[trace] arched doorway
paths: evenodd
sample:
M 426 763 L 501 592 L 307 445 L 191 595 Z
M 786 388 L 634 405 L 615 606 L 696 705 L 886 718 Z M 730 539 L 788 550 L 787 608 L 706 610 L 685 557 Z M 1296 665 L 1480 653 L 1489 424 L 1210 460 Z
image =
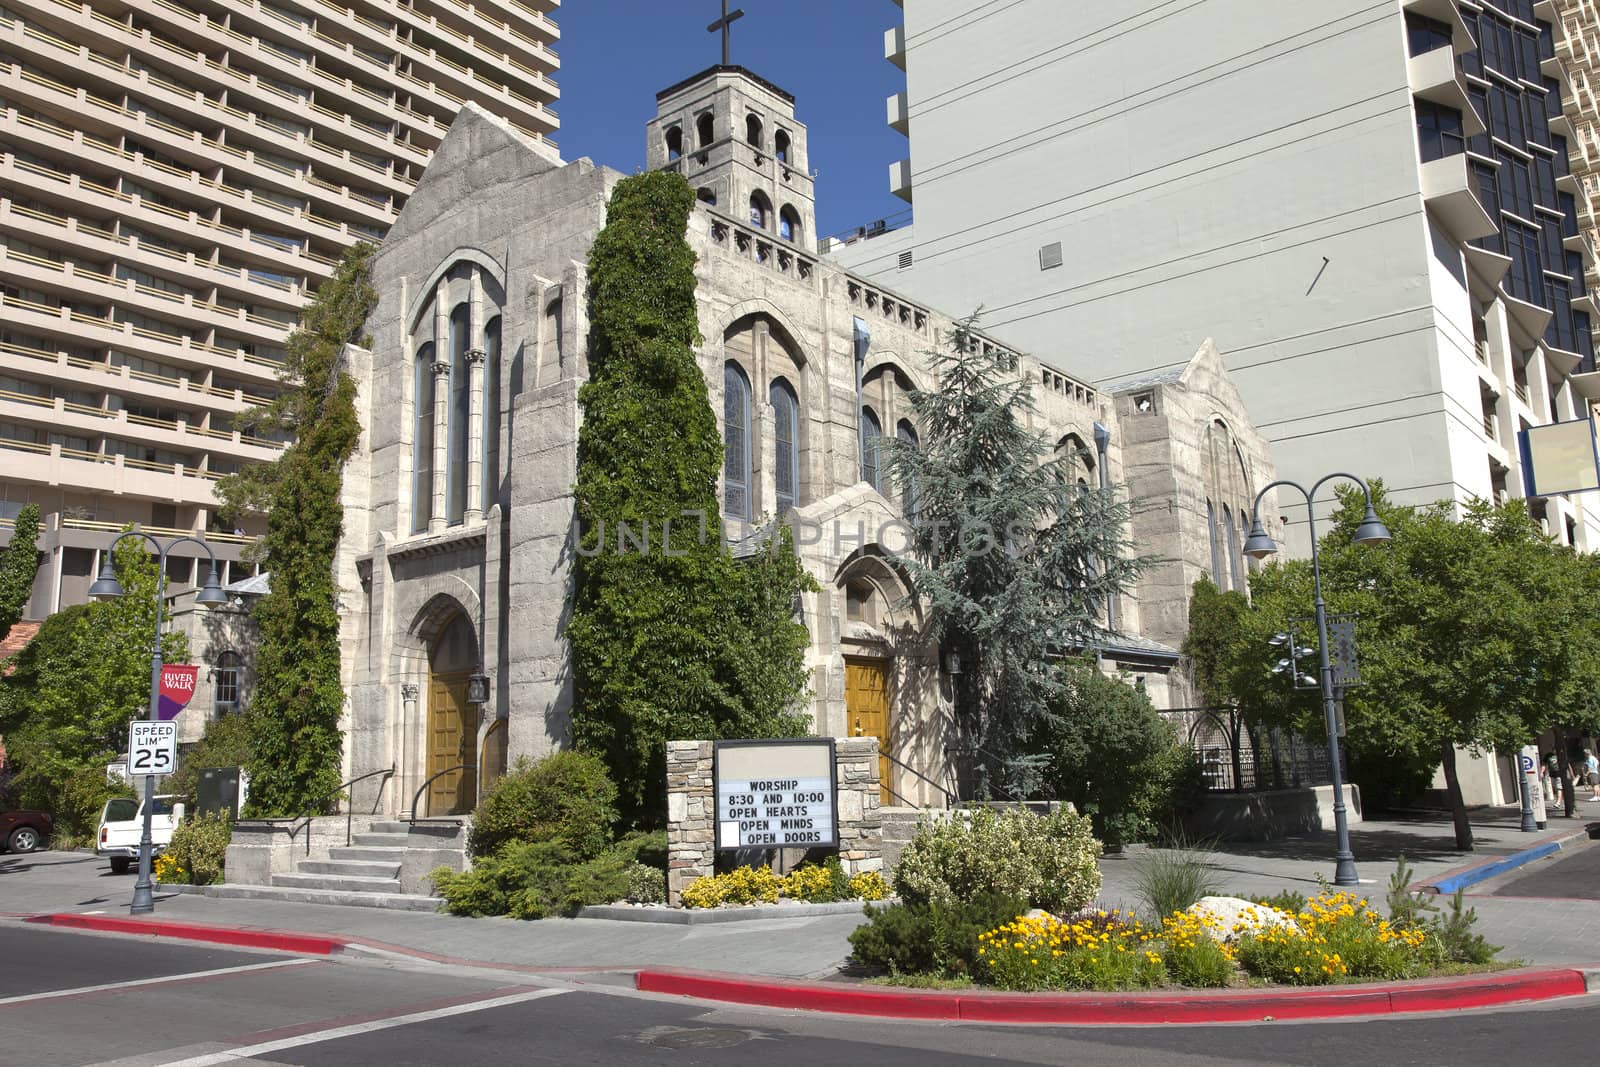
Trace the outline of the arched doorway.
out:
M 477 708 L 467 702 L 468 680 L 478 667 L 477 645 L 471 624 L 464 615 L 456 615 L 442 630 L 429 651 L 430 676 L 427 725 L 427 774 L 431 778 L 424 815 L 468 814 L 476 804 Z

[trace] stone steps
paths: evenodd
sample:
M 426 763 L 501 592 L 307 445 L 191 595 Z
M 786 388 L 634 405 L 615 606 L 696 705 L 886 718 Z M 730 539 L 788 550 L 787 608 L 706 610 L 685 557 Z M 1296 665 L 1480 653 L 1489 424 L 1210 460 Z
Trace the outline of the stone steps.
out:
M 383 834 L 407 834 L 410 829 L 410 824 L 403 821 L 376 821 L 370 825 L 369 832 Z
M 362 907 L 421 912 L 437 912 L 444 902 L 442 898 L 393 892 L 370 892 L 284 886 L 216 885 L 201 887 L 185 887 L 186 891 L 193 892 L 197 891 L 206 896 L 222 898 L 275 900 L 289 902 Z
M 399 894 L 401 889 L 398 877 L 373 877 L 310 873 L 272 874 L 271 886 L 275 887 L 322 890 L 340 892 L 355 892 Z
M 403 860 L 406 849 L 401 847 L 357 846 L 335 847 L 330 849 L 330 859 L 334 861 L 399 863 Z
M 351 841 L 353 846 L 405 849 L 409 836 L 404 832 L 366 832 L 353 834 Z
M 399 879 L 401 864 L 399 857 L 392 861 L 338 858 L 326 861 L 303 860 L 297 864 L 297 873 L 385 879 Z

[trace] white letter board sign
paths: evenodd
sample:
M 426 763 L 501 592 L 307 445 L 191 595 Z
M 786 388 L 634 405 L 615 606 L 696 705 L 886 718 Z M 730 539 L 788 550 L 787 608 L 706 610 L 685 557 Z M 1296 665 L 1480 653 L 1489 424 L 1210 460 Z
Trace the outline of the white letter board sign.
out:
M 838 846 L 834 743 L 831 738 L 793 740 L 743 740 L 714 742 L 714 785 L 716 801 L 716 847 L 720 849 L 803 847 Z

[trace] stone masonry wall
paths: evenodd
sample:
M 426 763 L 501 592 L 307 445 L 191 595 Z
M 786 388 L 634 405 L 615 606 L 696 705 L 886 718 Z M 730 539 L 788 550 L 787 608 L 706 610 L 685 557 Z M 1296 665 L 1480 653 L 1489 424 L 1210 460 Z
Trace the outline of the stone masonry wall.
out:
M 678 907 L 683 889 L 698 878 L 715 874 L 715 812 L 713 743 L 709 741 L 673 741 L 667 743 L 668 835 L 668 902 Z M 839 858 L 846 874 L 883 869 L 878 748 L 877 738 L 842 738 L 835 741 L 835 782 L 838 814 Z

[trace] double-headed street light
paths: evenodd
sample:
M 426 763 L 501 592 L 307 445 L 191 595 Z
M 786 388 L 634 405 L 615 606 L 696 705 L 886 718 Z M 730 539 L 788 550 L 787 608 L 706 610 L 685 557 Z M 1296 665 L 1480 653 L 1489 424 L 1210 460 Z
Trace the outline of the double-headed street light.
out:
M 1294 487 L 1307 502 L 1315 596 L 1314 608 L 1318 637 L 1319 677 L 1324 709 L 1333 787 L 1335 824 L 1337 837 L 1335 885 L 1352 886 L 1359 884 L 1350 843 L 1339 748 L 1332 668 L 1329 655 L 1326 610 L 1321 588 L 1318 544 L 1316 531 L 1314 497 L 1323 485 L 1334 479 L 1347 479 L 1362 488 L 1366 503 L 1365 514 L 1352 539 L 1355 543 L 1370 545 L 1382 544 L 1391 540 L 1390 532 L 1375 512 L 1369 487 L 1361 478 L 1345 473 L 1332 473 L 1317 481 L 1309 491 L 1292 480 L 1275 481 L 1262 489 L 1253 503 L 1251 528 L 1242 550 L 1244 554 L 1259 560 L 1276 552 L 1279 546 L 1266 534 L 1259 516 L 1260 502 L 1267 492 L 1279 487 Z
M 152 651 L 148 719 L 157 722 L 163 658 L 161 643 L 162 633 L 162 606 L 166 575 L 166 560 L 171 549 L 185 542 L 199 545 L 210 559 L 210 571 L 195 600 L 209 609 L 227 603 L 227 598 L 220 585 L 215 556 L 207 542 L 193 537 L 179 537 L 164 545 L 149 534 L 136 530 L 119 535 L 107 550 L 97 579 L 89 588 L 89 595 L 99 601 L 120 598 L 124 591 L 115 574 L 114 561 L 116 546 L 128 538 L 144 538 L 158 551 L 158 579 L 155 592 L 155 621 Z M 151 877 L 153 844 L 152 823 L 154 795 L 154 775 L 146 775 L 145 784 L 138 870 L 130 914 L 148 914 L 155 910 Z

